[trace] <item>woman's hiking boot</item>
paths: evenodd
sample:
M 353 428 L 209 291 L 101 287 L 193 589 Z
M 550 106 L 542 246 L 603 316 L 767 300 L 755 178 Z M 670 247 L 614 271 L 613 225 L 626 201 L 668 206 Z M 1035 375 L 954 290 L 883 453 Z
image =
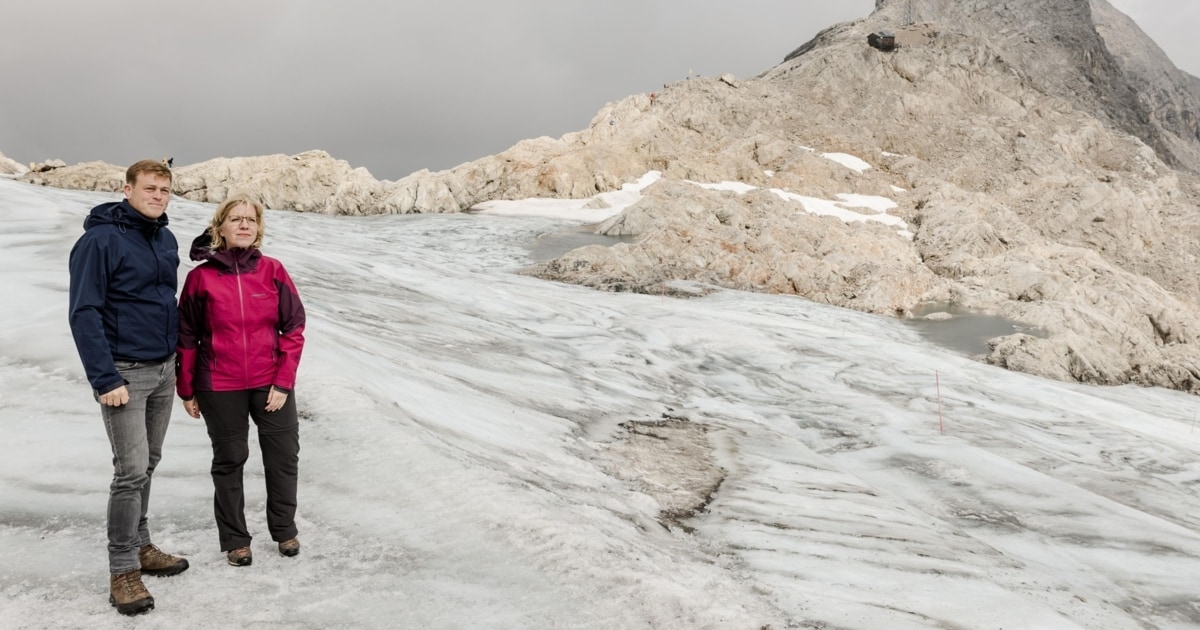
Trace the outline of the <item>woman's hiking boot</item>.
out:
M 277 543 L 279 552 L 282 556 L 289 557 L 297 556 L 300 552 L 300 544 L 297 537 Z
M 241 547 L 227 552 L 227 559 L 230 565 L 235 566 L 250 566 L 252 563 L 252 553 L 250 547 Z
M 184 571 L 190 566 L 186 559 L 165 553 L 155 545 L 148 544 L 141 547 L 139 551 L 139 560 L 141 564 L 141 572 L 146 575 L 163 577 L 176 575 Z
M 110 604 L 115 607 L 120 614 L 127 615 L 135 615 L 151 611 L 154 607 L 154 600 L 143 584 L 140 570 L 134 570 L 128 572 L 110 575 Z

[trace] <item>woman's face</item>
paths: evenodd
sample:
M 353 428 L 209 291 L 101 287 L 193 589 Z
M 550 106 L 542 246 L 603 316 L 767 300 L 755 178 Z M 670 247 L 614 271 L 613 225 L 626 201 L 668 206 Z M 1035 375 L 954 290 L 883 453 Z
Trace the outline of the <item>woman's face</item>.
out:
M 251 247 L 258 237 L 258 222 L 254 207 L 248 204 L 240 204 L 230 209 L 228 214 L 218 229 L 226 248 L 239 248 L 243 249 Z

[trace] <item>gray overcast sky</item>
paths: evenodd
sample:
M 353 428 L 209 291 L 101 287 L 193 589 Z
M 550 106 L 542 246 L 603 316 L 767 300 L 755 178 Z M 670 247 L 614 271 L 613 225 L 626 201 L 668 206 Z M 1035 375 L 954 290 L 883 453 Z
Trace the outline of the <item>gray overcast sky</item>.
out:
M 604 104 L 632 94 L 653 91 L 688 74 L 753 76 L 769 68 L 824 27 L 870 14 L 875 0 L 610 0 L 605 3 L 535 0 L 408 0 L 208 0 L 201 2 L 58 0 L 10 0 L 0 11 L 0 152 L 23 163 L 59 157 L 69 163 L 97 160 L 124 165 L 141 158 L 173 156 L 178 166 L 215 158 L 322 150 L 389 180 L 423 168 L 439 170 L 503 150 L 522 139 L 581 130 Z M 1200 4 L 1192 0 L 1109 0 L 1139 23 L 1183 70 L 1200 75 L 1200 53 L 1190 50 L 1189 31 L 1200 25 Z

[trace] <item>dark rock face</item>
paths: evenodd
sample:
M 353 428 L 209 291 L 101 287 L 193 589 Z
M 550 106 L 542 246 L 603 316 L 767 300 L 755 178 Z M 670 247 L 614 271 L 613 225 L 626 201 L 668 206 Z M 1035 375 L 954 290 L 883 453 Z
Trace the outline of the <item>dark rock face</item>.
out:
M 1094 24 L 1107 50 L 1111 52 L 1120 71 L 1131 88 L 1139 106 L 1161 134 L 1160 142 L 1169 153 L 1170 159 L 1163 160 L 1200 173 L 1200 80 L 1174 67 L 1165 54 L 1128 18 L 1103 0 L 1093 0 L 1091 4 Z

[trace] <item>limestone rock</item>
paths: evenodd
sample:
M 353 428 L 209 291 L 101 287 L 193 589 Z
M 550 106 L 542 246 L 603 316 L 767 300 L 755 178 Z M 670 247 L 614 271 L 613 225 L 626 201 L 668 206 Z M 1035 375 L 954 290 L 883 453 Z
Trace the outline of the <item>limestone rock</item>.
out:
M 839 219 L 809 214 L 801 204 L 762 190 L 741 194 L 712 191 L 674 180 L 662 180 L 646 189 L 643 199 L 598 229 L 599 233 L 640 235 L 636 243 L 581 248 L 529 270 L 534 275 L 610 290 L 660 293 L 673 281 L 684 280 L 746 290 L 793 294 L 835 305 L 889 315 L 902 314 L 919 301 L 941 297 L 947 290 L 945 282 L 926 269 L 909 241 L 884 225 L 848 225 Z
M 123 188 L 125 181 L 124 168 L 98 161 L 86 162 L 68 166 L 60 160 L 54 160 L 34 165 L 30 171 L 18 179 L 34 184 L 62 188 L 111 192 L 117 192 Z
M 365 168 L 352 168 L 346 161 L 334 159 L 324 151 L 310 151 L 291 156 L 281 155 L 234 158 L 218 158 L 174 169 L 173 193 L 194 201 L 218 203 L 234 192 L 246 192 L 261 198 L 268 208 L 300 211 L 345 214 L 383 213 L 391 210 L 386 204 L 386 185 L 373 178 Z M 101 162 L 90 162 L 67 166 L 44 165 L 20 178 L 30 183 L 76 189 L 115 192 L 123 188 L 125 168 Z
M 787 293 L 876 313 L 904 313 L 922 300 L 941 299 L 1030 323 L 1048 332 L 1047 339 L 1019 334 L 994 340 L 988 362 L 1044 376 L 1102 384 L 1135 383 L 1198 391 L 1200 347 L 1192 322 L 1199 316 L 1200 288 L 1193 272 L 1200 250 L 1197 178 L 1186 168 L 1188 152 L 1175 146 L 1173 127 L 1159 123 L 1126 87 L 1154 75 L 1144 56 L 1136 77 L 1124 74 L 1116 53 L 1103 42 L 1145 36 L 1125 30 L 1100 36 L 1091 20 L 1113 22 L 1102 1 L 1087 6 L 1056 2 L 994 2 L 998 21 L 977 20 L 952 3 L 918 3 L 927 22 L 900 30 L 901 49 L 888 57 L 864 48 L 863 37 L 897 16 L 895 5 L 881 1 L 876 16 L 829 29 L 777 67 L 731 91 L 728 84 L 695 80 L 669 87 L 656 98 L 654 113 L 664 128 L 647 136 L 656 142 L 650 164 L 662 169 L 665 177 L 639 203 L 599 227 L 604 233 L 640 235 L 636 244 L 583 248 L 530 269 L 531 274 L 605 289 L 664 292 L 681 279 L 734 288 Z M 824 199 L 845 192 L 884 195 L 904 189 L 898 214 L 909 221 L 915 236 L 907 242 L 881 226 L 868 229 L 778 208 L 783 203 L 767 193 L 720 194 L 671 183 L 683 179 L 711 182 L 729 180 L 793 190 Z M 866 157 L 875 168 L 857 175 L 820 158 L 831 151 Z M 1013 24 L 1030 19 L 1041 22 L 1027 42 Z M 1195 111 L 1197 103 L 1179 89 L 1171 97 Z M 1096 81 L 1116 93 L 1106 96 L 1087 86 Z M 608 108 L 619 112 L 637 97 Z
M 7 157 L 2 153 L 0 153 L 0 176 L 17 176 L 22 175 L 28 172 L 28 168 L 18 162 Z
M 66 167 L 67 165 L 62 159 L 51 159 L 38 163 L 31 163 L 30 166 L 29 171 L 37 173 L 44 173 L 59 168 Z
M 246 158 L 219 158 L 196 164 L 176 168 L 174 188 L 178 194 L 192 200 L 204 202 L 220 202 L 234 192 L 243 191 L 257 196 L 270 208 L 329 213 L 338 212 L 360 214 L 366 211 L 380 212 L 376 209 L 385 188 L 364 169 L 351 167 L 347 162 L 333 158 L 323 151 L 308 151 L 293 156 L 277 155 Z

